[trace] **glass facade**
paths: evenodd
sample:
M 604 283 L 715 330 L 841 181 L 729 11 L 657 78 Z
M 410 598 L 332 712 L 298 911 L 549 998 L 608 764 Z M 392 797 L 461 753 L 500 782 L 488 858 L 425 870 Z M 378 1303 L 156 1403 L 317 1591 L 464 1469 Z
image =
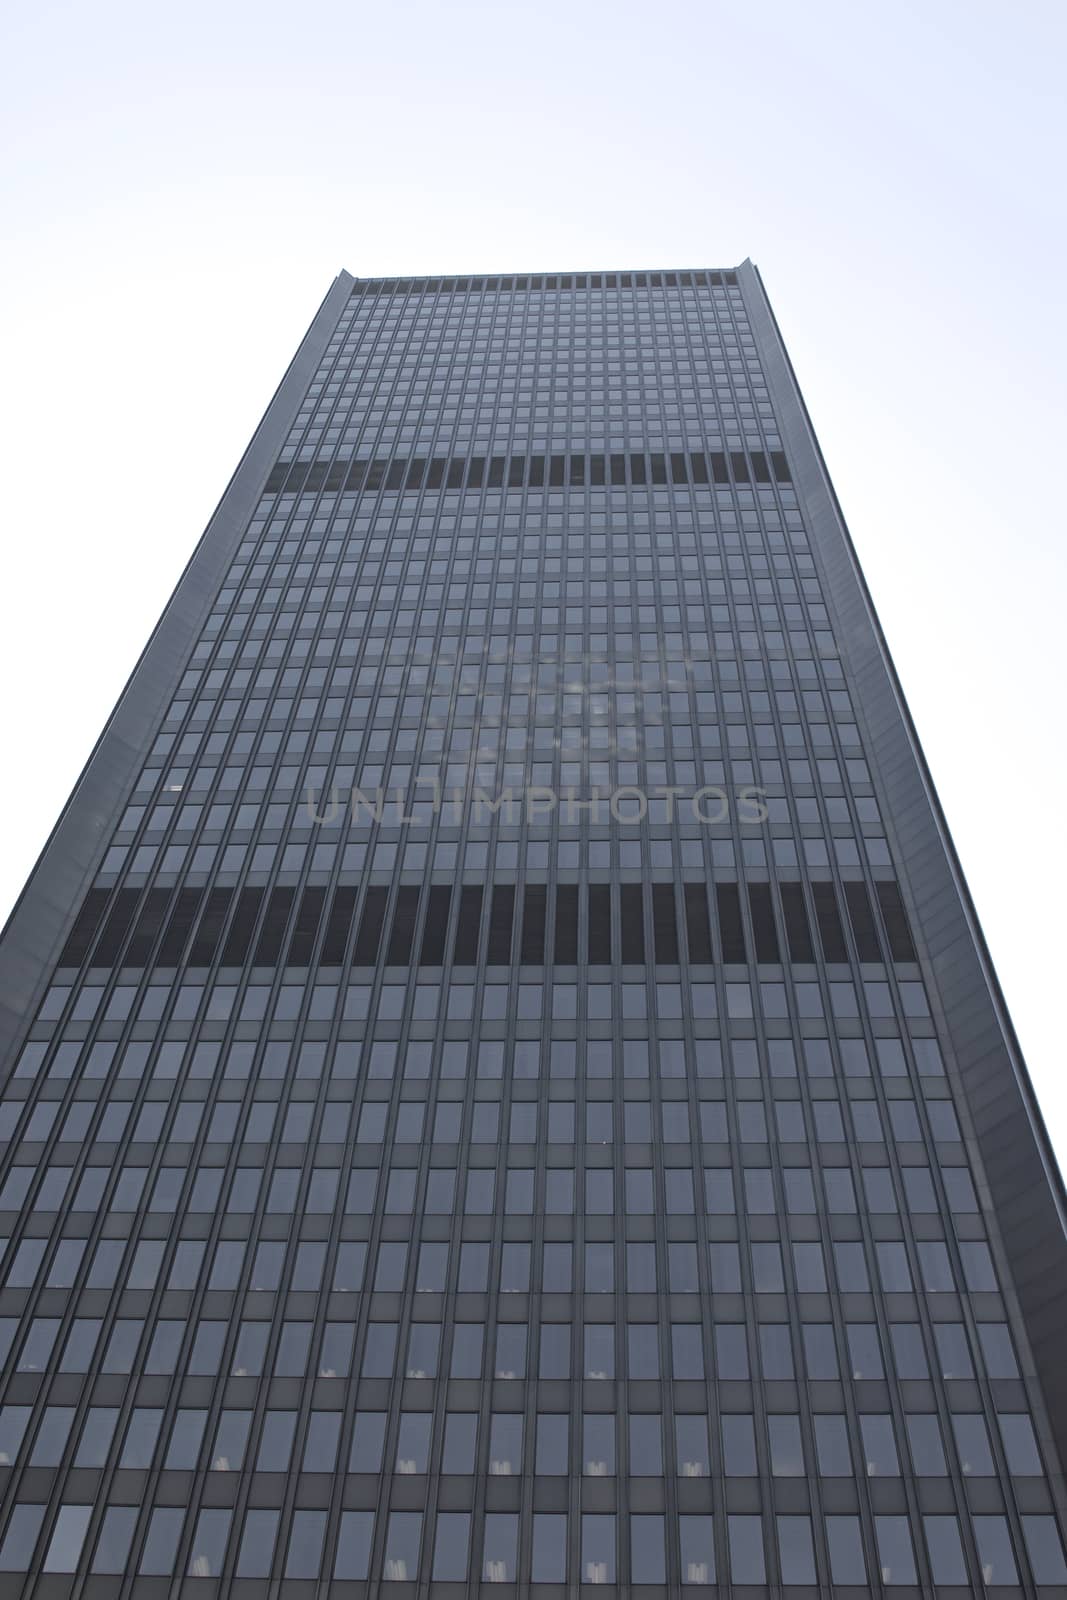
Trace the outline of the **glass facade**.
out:
M 4 1596 L 409 1596 L 616 1594 L 1067 1596 L 1062 1541 L 1064 1196 L 952 851 L 757 272 L 734 270 L 496 278 L 335 281 L 4 932 L 0 1165 L 0 1584 Z

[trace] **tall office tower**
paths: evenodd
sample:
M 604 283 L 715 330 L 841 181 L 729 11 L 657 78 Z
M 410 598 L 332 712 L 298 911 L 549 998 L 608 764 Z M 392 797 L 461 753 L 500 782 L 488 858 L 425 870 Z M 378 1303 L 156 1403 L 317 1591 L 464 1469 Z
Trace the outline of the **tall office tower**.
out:
M 53 834 L 3 937 L 0 1132 L 0 1590 L 6 1600 L 498 1596 L 669 1596 L 1062 1596 L 1067 1305 L 1064 1193 L 915 736 L 757 271 L 355 281 L 342 274 L 324 300 Z

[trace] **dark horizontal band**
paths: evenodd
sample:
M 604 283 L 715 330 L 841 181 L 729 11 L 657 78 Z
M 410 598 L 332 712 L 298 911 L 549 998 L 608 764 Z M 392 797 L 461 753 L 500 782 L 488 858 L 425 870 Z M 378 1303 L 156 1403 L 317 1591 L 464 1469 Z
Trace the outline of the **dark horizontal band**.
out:
M 515 884 L 398 886 L 338 884 L 330 894 L 326 887 L 224 888 L 92 889 L 84 901 L 59 963 L 63 967 L 239 967 L 244 965 L 329 966 L 505 966 L 509 965 L 710 964 L 915 961 L 915 952 L 898 885 L 889 879 L 876 881 L 874 901 L 862 879 L 843 884 L 843 905 L 833 881 L 717 882 L 670 883 L 574 884 L 527 884 L 521 892 Z
M 790 471 L 783 451 L 661 452 L 630 451 L 614 453 L 519 454 L 463 457 L 449 456 L 279 461 L 269 473 L 265 493 L 364 492 L 413 492 L 421 490 L 459 491 L 486 488 L 634 486 L 791 483 Z

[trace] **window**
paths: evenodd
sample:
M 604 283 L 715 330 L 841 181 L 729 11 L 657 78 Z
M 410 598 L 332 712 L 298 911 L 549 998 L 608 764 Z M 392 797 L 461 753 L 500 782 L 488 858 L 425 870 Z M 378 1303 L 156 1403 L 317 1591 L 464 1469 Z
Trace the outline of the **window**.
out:
M 1006 1518 L 999 1515 L 974 1515 L 972 1521 L 983 1579 L 986 1584 L 1011 1585 L 1019 1581 Z
M 934 1584 L 963 1585 L 967 1583 L 967 1572 L 957 1519 L 950 1515 L 926 1515 L 921 1519 Z
M 250 1509 L 246 1515 L 236 1563 L 236 1576 L 246 1578 L 266 1578 L 271 1574 L 280 1513 L 275 1509 Z
M 645 1378 L 658 1379 L 660 1375 L 659 1344 L 659 1330 L 656 1324 L 630 1324 L 627 1328 L 627 1350 L 628 1372 L 631 1379 Z
M 466 1582 L 468 1574 L 470 1531 L 470 1514 L 466 1512 L 438 1512 L 436 1524 L 432 1573 L 433 1579 L 441 1581 Z
M 518 1516 L 512 1513 L 487 1513 L 485 1517 L 482 1575 L 484 1581 L 513 1583 L 517 1577 Z
M 616 1551 L 615 1516 L 611 1514 L 583 1514 L 581 1520 L 581 1581 L 585 1583 L 616 1583 Z
M 138 1506 L 108 1506 L 105 1512 L 90 1568 L 93 1573 L 118 1575 L 126 1572 L 133 1538 L 140 1510 Z
M 853 1471 L 845 1420 L 843 1416 L 828 1414 L 814 1417 L 814 1425 L 819 1475 L 826 1477 L 851 1477 Z
M 766 1581 L 762 1521 L 759 1516 L 731 1515 L 727 1517 L 727 1529 L 731 1576 L 734 1583 L 763 1585 Z
M 920 1414 L 908 1414 L 905 1419 L 913 1470 L 918 1476 L 945 1476 L 947 1471 L 938 1418 L 934 1415 Z
M 399 1429 L 395 1470 L 403 1474 L 422 1474 L 428 1471 L 430 1438 L 432 1416 L 428 1413 L 409 1413 L 401 1413 Z
M 309 1418 L 301 1469 L 305 1472 L 333 1473 L 336 1465 L 341 1422 L 341 1412 L 313 1411 Z
M 177 1411 L 163 1466 L 169 1470 L 194 1470 L 198 1459 L 208 1414 L 206 1410 L 182 1408 Z
M 93 1508 L 89 1505 L 73 1505 L 67 1504 L 60 1507 L 43 1566 L 44 1572 L 73 1573 L 78 1564 Z
M 794 1375 L 790 1330 L 786 1324 L 766 1323 L 758 1325 L 760 1354 L 764 1376 L 769 1379 L 792 1379 Z
M 904 1516 L 882 1515 L 874 1517 L 877 1548 L 882 1580 L 886 1585 L 916 1584 L 917 1579 L 908 1518 Z
M 666 1578 L 665 1561 L 664 1517 L 660 1515 L 637 1514 L 629 1517 L 631 1582 L 635 1584 L 663 1584 Z
M 323 1332 L 323 1339 L 317 1367 L 319 1377 L 347 1377 L 350 1371 L 355 1328 L 351 1323 L 327 1322 Z
M 893 1355 L 898 1377 L 903 1379 L 918 1378 L 926 1379 L 929 1375 L 927 1359 L 921 1331 L 915 1323 L 891 1323 L 890 1328 L 890 1337 L 893 1349 Z
M 611 1293 L 614 1288 L 614 1247 L 609 1243 L 586 1242 L 585 1251 L 585 1290 L 589 1293 Z
M 715 1582 L 715 1565 L 713 1519 L 708 1515 L 691 1515 L 683 1514 L 678 1517 L 680 1546 L 682 1584 L 705 1586 Z
M 852 1375 L 856 1379 L 883 1378 L 883 1371 L 877 1327 L 872 1323 L 848 1324 L 846 1329 Z
M 988 1377 L 1018 1378 L 1018 1369 L 1010 1334 L 1006 1325 L 1002 1323 L 979 1323 L 978 1328 L 979 1338 Z
M 1000 1413 L 997 1419 L 1009 1471 L 1014 1475 L 1040 1476 L 1043 1470 L 1032 1425 L 1028 1414 Z
M 815 1243 L 794 1243 L 792 1248 L 797 1287 L 800 1292 L 825 1292 L 827 1285 L 821 1244 Z
M 74 1409 L 70 1407 L 47 1406 L 44 1411 L 29 1459 L 30 1465 L 53 1468 L 61 1464 L 74 1415 Z
M 25 1572 L 30 1568 L 34 1549 L 46 1509 L 43 1505 L 27 1504 L 16 1504 L 12 1509 L 3 1541 L 0 1545 L 0 1571 Z
M 251 1422 L 251 1411 L 224 1410 L 220 1416 L 211 1458 L 211 1469 L 215 1471 L 239 1471 L 243 1463 Z
M 632 1476 L 662 1477 L 663 1473 L 662 1434 L 662 1417 L 658 1414 L 631 1414 L 629 1420 L 629 1471 Z
M 522 1473 L 523 1418 L 521 1414 L 510 1414 L 494 1413 L 490 1420 L 490 1438 L 488 1472 L 495 1476 L 512 1476 Z
M 362 1580 L 368 1578 L 375 1517 L 372 1511 L 343 1511 L 341 1515 L 334 1568 L 334 1577 L 343 1580 Z
M 567 1535 L 567 1516 L 560 1513 L 534 1513 L 533 1521 L 531 1580 L 536 1583 L 564 1583 L 566 1579 Z
M 712 1270 L 712 1292 L 719 1294 L 741 1294 L 741 1252 L 737 1246 L 727 1240 L 720 1240 L 709 1245 L 710 1270 Z M 753 1254 L 758 1250 L 767 1246 L 753 1246 Z
M 297 1509 L 293 1512 L 292 1527 L 284 1572 L 284 1577 L 292 1579 L 313 1579 L 318 1577 L 322 1559 L 322 1553 L 328 1513 L 324 1510 Z
M 367 1327 L 365 1340 L 362 1373 L 363 1377 L 391 1377 L 393 1372 L 397 1337 L 397 1326 L 391 1323 L 371 1322 Z
M 349 1472 L 375 1474 L 381 1471 L 385 1435 L 386 1413 L 356 1411 L 349 1462 Z
M 405 1372 L 407 1377 L 433 1377 L 437 1376 L 441 1329 L 438 1324 L 426 1324 L 416 1323 L 411 1326 L 409 1335 L 407 1360 Z
M 805 1467 L 799 1417 L 794 1415 L 770 1415 L 767 1420 L 771 1460 L 771 1468 L 773 1476 L 788 1477 L 799 1477 L 805 1475 Z
M 386 1581 L 415 1581 L 418 1577 L 423 1518 L 421 1512 L 394 1512 L 390 1514 L 387 1529 L 384 1560 L 383 1577 Z
M 265 1413 L 255 1467 L 258 1472 L 286 1472 L 289 1468 L 295 1432 L 297 1412 L 293 1411 L 270 1410 Z
M 527 1328 L 525 1324 L 500 1324 L 497 1331 L 495 1374 L 497 1378 L 515 1379 L 525 1377 L 526 1367 Z
M 1021 1519 L 1024 1538 L 1035 1583 L 1039 1585 L 1062 1585 L 1067 1583 L 1067 1568 L 1065 1564 L 1063 1550 L 1055 1519 L 1046 1515 L 1023 1515 Z
M 613 1378 L 615 1374 L 614 1353 L 614 1324 L 593 1324 L 585 1326 L 584 1335 L 584 1374 L 586 1378 L 605 1379 Z
M 181 1508 L 157 1507 L 152 1511 L 138 1570 L 143 1575 L 164 1576 L 169 1578 L 173 1576 L 178 1542 L 186 1512 Z
M 154 1408 L 134 1408 L 131 1414 L 118 1465 L 123 1468 L 145 1469 L 151 1466 L 163 1415 L 161 1410 Z
M 676 1463 L 679 1477 L 704 1477 L 710 1474 L 711 1468 L 706 1416 L 700 1415 L 688 1416 L 678 1415 L 675 1420 L 677 1455 Z
M 995 1472 L 988 1436 L 983 1416 L 975 1414 L 956 1414 L 951 1418 L 961 1469 L 964 1474 L 979 1477 L 993 1477 Z
M 262 1374 L 270 1328 L 269 1322 L 241 1322 L 232 1362 L 231 1371 L 234 1376 L 258 1376 Z
M 446 1414 L 441 1472 L 448 1474 L 469 1474 L 474 1472 L 477 1417 L 476 1413 L 459 1413 L 451 1412 Z
M 535 1473 L 551 1476 L 565 1476 L 569 1469 L 569 1418 L 566 1414 L 543 1413 L 538 1415 L 536 1423 L 535 1458 Z
M 883 1241 L 875 1244 L 879 1274 L 883 1290 L 887 1292 L 909 1292 L 913 1286 L 905 1248 L 903 1244 Z
M 816 1571 L 811 1523 L 810 1518 L 804 1515 L 778 1515 L 776 1519 L 776 1532 L 783 1584 L 816 1584 Z
M 859 1417 L 867 1477 L 900 1475 L 891 1418 L 887 1415 L 866 1414 Z
M 582 1436 L 582 1471 L 584 1476 L 615 1476 L 615 1417 L 610 1414 L 586 1414 L 583 1419 Z
M 752 1416 L 748 1414 L 725 1414 L 721 1419 L 724 1472 L 729 1476 L 754 1476 L 757 1470 L 756 1463 L 755 1442 Z
M 451 1363 L 451 1376 L 455 1378 L 476 1378 L 481 1377 L 484 1330 L 481 1325 L 459 1323 L 455 1329 Z
M 838 1584 L 866 1585 L 867 1581 L 867 1572 L 863 1549 L 859 1519 L 853 1516 L 829 1515 L 825 1520 L 832 1582 Z
M 305 1241 L 298 1244 L 290 1284 L 292 1290 L 317 1291 L 321 1284 L 326 1254 L 326 1245 L 322 1242 Z
M 716 1367 L 720 1379 L 748 1379 L 749 1373 L 746 1327 L 740 1324 L 717 1324 L 714 1330 Z M 699 1362 L 700 1370 L 679 1371 L 676 1363 L 675 1377 L 703 1377 L 702 1362 Z M 699 1329 L 686 1331 L 697 1333 L 697 1348 L 699 1354 Z

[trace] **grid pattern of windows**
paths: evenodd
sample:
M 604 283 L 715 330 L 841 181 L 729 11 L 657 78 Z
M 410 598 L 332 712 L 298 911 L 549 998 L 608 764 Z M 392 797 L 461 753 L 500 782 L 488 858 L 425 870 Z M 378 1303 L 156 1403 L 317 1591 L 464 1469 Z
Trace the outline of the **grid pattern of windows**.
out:
M 358 283 L 337 318 L 108 836 L 0 1093 L 0 1570 L 5 1594 L 31 1596 L 51 1573 L 88 1577 L 87 1596 L 232 1593 L 388 1594 L 603 1590 L 827 1593 L 1051 1594 L 1067 1583 L 1057 1512 L 1059 1464 L 1005 1278 L 995 1216 L 902 894 L 856 708 L 737 273 L 680 273 Z

